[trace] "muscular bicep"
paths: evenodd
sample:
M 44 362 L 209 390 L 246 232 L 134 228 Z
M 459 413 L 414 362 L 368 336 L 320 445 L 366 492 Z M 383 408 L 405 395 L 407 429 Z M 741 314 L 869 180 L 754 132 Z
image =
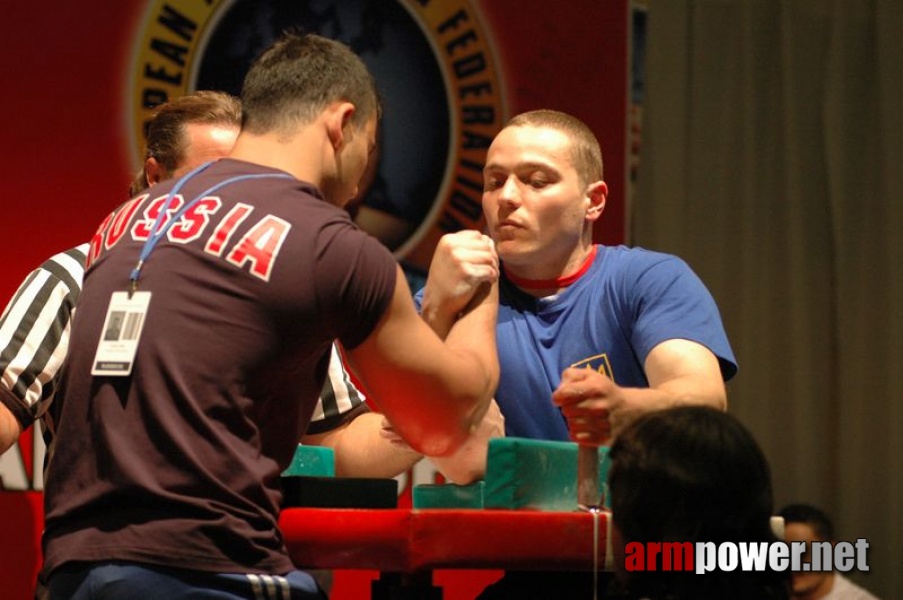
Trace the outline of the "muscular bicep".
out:
M 681 403 L 692 404 L 706 404 L 725 410 L 727 405 L 726 391 L 718 359 L 711 350 L 699 343 L 683 339 L 670 339 L 657 344 L 648 354 L 644 367 L 651 388 L 668 392 L 681 399 Z

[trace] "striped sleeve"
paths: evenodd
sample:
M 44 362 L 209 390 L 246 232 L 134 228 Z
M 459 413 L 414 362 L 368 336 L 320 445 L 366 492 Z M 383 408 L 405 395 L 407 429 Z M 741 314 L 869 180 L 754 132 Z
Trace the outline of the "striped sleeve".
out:
M 308 434 L 320 433 L 334 429 L 359 413 L 368 410 L 364 395 L 354 384 L 345 368 L 336 343 L 332 345 L 327 378 L 324 385 L 307 431 Z
M 68 349 L 70 323 L 81 288 L 88 245 L 84 244 L 51 257 L 25 279 L 0 316 L 0 399 L 25 428 L 43 414 L 57 387 L 60 367 Z

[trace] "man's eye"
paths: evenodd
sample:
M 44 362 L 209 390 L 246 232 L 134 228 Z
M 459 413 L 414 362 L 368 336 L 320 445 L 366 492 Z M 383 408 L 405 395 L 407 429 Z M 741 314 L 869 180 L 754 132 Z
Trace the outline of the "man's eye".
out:
M 501 185 L 501 179 L 493 177 L 489 178 L 486 178 L 484 182 L 484 190 L 493 190 L 498 189 Z
M 528 181 L 529 185 L 534 188 L 539 189 L 546 187 L 550 183 L 547 179 L 543 178 L 538 178 L 534 177 Z

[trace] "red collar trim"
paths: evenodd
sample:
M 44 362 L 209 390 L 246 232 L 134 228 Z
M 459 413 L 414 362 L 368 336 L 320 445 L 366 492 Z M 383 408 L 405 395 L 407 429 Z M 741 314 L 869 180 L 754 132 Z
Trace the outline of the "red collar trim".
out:
M 553 279 L 546 279 L 538 280 L 521 278 L 513 275 L 506 270 L 505 272 L 506 278 L 520 288 L 536 290 L 541 289 L 558 289 L 570 286 L 586 273 L 592 264 L 597 254 L 597 246 L 593 245 L 589 255 L 581 267 L 575 272 L 566 276 Z

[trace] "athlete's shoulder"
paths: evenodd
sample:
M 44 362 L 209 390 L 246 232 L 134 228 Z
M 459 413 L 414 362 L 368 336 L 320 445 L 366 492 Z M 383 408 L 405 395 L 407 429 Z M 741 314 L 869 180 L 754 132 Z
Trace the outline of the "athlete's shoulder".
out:
M 619 246 L 599 246 L 600 268 L 613 278 L 624 277 L 632 279 L 650 274 L 680 273 L 690 269 L 685 261 L 676 255 L 635 246 L 617 245 Z
M 621 245 L 613 246 L 597 245 L 598 249 L 599 255 L 611 261 L 627 264 L 655 264 L 663 262 L 684 262 L 681 258 L 673 254 L 653 250 L 638 246 L 633 246 Z

